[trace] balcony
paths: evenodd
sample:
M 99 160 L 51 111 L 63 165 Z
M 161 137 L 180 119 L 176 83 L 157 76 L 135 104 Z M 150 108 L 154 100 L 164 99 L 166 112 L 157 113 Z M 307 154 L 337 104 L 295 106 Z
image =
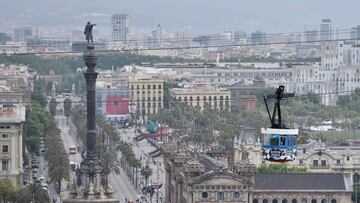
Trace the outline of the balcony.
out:
M 308 168 L 313 169 L 330 169 L 330 166 L 328 165 L 320 165 L 314 166 L 316 165 L 310 165 L 310 167 Z

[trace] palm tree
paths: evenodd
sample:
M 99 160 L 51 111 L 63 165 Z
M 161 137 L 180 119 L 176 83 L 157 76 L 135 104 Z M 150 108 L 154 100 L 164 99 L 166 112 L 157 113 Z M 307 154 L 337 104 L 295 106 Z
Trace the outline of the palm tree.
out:
M 52 116 L 55 116 L 56 114 L 57 103 L 54 97 L 53 100 L 52 98 L 49 104 L 49 111 Z
M 151 176 L 153 172 L 151 168 L 150 168 L 148 164 L 146 164 L 146 166 L 141 169 L 141 175 L 144 176 L 146 185 L 148 184 L 148 180 L 150 176 Z
M 42 188 L 41 188 L 40 184 L 34 183 L 32 184 L 30 184 L 27 188 L 21 189 L 18 193 L 16 200 L 16 202 L 30 202 L 45 203 L 49 203 L 51 200 L 49 196 L 47 191 Z
M 64 104 L 64 114 L 68 120 L 69 115 L 70 116 L 72 104 L 70 99 L 68 98 L 67 97 L 64 101 L 63 106 Z

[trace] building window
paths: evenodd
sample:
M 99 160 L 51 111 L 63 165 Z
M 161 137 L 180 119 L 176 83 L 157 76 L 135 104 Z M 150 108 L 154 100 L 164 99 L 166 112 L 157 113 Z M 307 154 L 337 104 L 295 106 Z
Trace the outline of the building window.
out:
M 339 163 L 341 163 L 339 159 L 337 161 L 336 159 L 336 164 L 339 165 L 341 164 Z
M 321 166 L 326 166 L 326 160 L 321 160 Z
M 147 88 L 150 89 L 151 89 L 151 85 L 148 85 Z
M 337 203 L 337 202 L 334 198 L 333 200 L 332 198 L 331 203 Z
M 255 199 L 254 198 L 253 203 L 258 203 L 258 201 L 259 200 Z
M 312 199 L 311 202 L 312 203 L 317 203 L 317 200 L 316 199 Z
M 2 148 L 2 152 L 4 153 L 8 153 L 8 145 L 3 145 Z
M 292 203 L 297 203 L 297 201 L 298 200 L 294 199 L 293 198 Z
M 283 199 L 282 202 L 283 203 L 287 203 L 288 202 L 287 199 Z
M 347 156 L 346 159 L 348 161 L 350 161 L 350 156 Z
M 217 195 L 217 200 L 224 200 L 224 192 L 218 192 Z
M 266 199 L 264 199 L 262 203 L 268 203 L 268 200 Z
M 353 175 L 353 183 L 355 184 L 356 182 L 356 184 L 360 183 L 360 175 L 356 173 Z
M 2 134 L 2 138 L 6 139 L 9 138 L 9 134 Z
M 321 200 L 321 203 L 327 203 L 327 201 L 328 200 L 325 199 Z
M 139 89 L 139 85 L 137 85 L 137 89 Z
M 240 198 L 240 192 L 234 192 L 233 195 L 234 198 Z
M 145 85 L 142 85 L 142 89 L 145 89 Z
M 131 89 L 133 90 L 134 89 L 134 85 L 131 85 Z
M 159 91 L 158 94 L 161 94 L 161 91 Z
M 275 199 L 271 202 L 274 203 L 278 203 L 277 199 Z
M 2 171 L 8 171 L 9 165 L 8 161 L 7 160 L 3 160 L 2 163 Z
M 306 199 L 302 199 L 301 202 L 302 203 L 307 203 L 307 200 Z
M 153 85 L 153 89 L 156 89 L 156 85 Z
M 206 96 L 204 96 L 203 99 L 204 102 L 206 102 Z
M 318 166 L 318 160 L 313 160 L 313 166 Z
M 163 87 L 160 85 L 158 85 L 158 89 L 161 89 Z
M 300 159 L 299 162 L 300 165 L 303 165 L 304 164 L 304 160 L 302 159 Z
M 198 95 L 196 99 L 198 100 L 196 101 L 200 101 L 200 97 Z
M 177 100 L 182 101 L 182 98 L 180 97 L 177 98 L 179 99 Z
M 208 198 L 208 193 L 206 192 L 202 192 L 202 198 Z

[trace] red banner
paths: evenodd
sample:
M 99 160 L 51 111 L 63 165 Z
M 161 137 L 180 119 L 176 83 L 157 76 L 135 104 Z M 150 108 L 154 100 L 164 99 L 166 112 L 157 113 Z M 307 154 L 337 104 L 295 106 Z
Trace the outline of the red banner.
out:
M 124 115 L 129 113 L 129 105 L 130 97 L 118 96 L 107 96 L 106 99 L 106 115 Z

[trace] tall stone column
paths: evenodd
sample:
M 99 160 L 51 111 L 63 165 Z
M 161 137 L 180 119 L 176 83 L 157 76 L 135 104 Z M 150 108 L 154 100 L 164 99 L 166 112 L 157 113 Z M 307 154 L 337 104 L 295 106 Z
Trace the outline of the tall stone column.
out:
M 97 73 L 95 69 L 97 58 L 95 54 L 93 45 L 88 45 L 87 49 L 84 53 L 84 59 L 87 69 L 84 75 L 86 81 L 87 99 L 87 132 L 86 151 L 86 155 L 82 161 L 80 168 L 77 169 L 77 179 L 82 180 L 80 181 L 73 181 L 77 183 L 81 181 L 81 185 L 73 185 L 72 188 L 76 190 L 75 192 L 71 192 L 71 197 L 63 202 L 66 203 L 119 203 L 119 200 L 113 198 L 112 195 L 111 187 L 104 187 L 107 188 L 111 188 L 107 191 L 104 191 L 101 182 L 101 174 L 103 170 L 96 148 L 96 97 L 95 97 Z M 108 196 L 104 195 L 108 193 Z
M 95 158 L 96 154 L 95 150 L 96 140 L 96 104 L 95 92 L 96 88 L 96 81 L 98 73 L 94 71 L 96 70 L 95 69 L 97 58 L 94 52 L 94 46 L 88 46 L 87 49 L 84 54 L 84 60 L 87 67 L 87 70 L 84 74 L 86 80 L 87 100 L 87 149 L 87 154 L 86 154 L 88 158 Z

